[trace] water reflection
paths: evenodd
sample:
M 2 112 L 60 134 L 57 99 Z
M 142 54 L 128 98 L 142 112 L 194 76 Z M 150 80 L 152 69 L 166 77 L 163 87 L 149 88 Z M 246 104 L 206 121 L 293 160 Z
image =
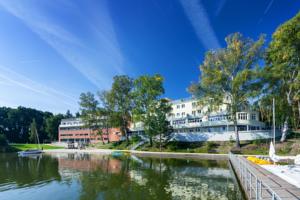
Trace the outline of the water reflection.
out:
M 26 188 L 26 190 L 22 190 L 23 199 L 40 199 L 40 193 L 50 190 L 55 196 L 43 196 L 43 199 L 79 199 L 83 200 L 106 199 L 144 199 L 142 200 L 152 199 L 242 199 L 239 189 L 234 182 L 226 161 L 202 160 L 168 159 L 129 157 L 114 158 L 108 155 L 78 154 L 53 154 L 49 156 L 44 156 L 40 159 L 19 158 L 15 155 L 2 154 L 0 157 L 0 199 L 17 199 L 18 195 L 13 196 L 12 193 L 17 194 L 20 188 Z M 35 194 L 31 193 L 34 189 Z M 36 186 L 41 189 L 37 190 Z
M 58 171 L 58 161 L 49 157 L 45 156 L 41 158 L 42 157 L 26 157 L 22 158 L 17 156 L 17 154 L 0 154 L 0 191 L 8 189 L 11 189 L 15 187 L 30 187 L 30 186 L 52 181 L 55 180 L 60 181 L 61 177 Z

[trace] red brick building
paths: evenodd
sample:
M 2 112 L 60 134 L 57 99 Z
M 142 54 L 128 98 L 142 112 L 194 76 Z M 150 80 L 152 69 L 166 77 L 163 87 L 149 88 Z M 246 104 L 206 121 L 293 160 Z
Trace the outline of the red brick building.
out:
M 96 143 L 101 141 L 108 142 L 108 138 L 110 142 L 114 142 L 122 140 L 121 139 L 121 133 L 119 129 L 117 128 L 109 128 L 108 131 L 109 135 L 103 134 L 103 141 L 101 137 L 101 136 L 97 134 L 97 130 L 92 130 L 88 128 L 86 128 L 80 118 L 70 118 L 68 119 L 62 119 L 61 123 L 59 127 L 59 132 L 58 136 L 59 142 L 73 142 L 92 143 Z M 103 133 L 106 133 L 107 129 L 103 129 Z

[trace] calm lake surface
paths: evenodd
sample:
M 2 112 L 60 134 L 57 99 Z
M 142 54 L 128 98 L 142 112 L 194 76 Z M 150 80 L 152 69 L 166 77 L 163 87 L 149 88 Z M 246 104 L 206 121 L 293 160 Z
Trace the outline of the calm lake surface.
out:
M 177 159 L 144 158 L 131 156 L 116 158 L 107 155 L 79 154 L 63 154 L 43 155 L 39 158 L 23 158 L 19 157 L 15 154 L 0 154 L 0 200 L 70 200 L 74 199 L 83 200 L 92 200 L 113 199 L 118 200 L 141 199 L 145 200 L 150 199 L 166 200 L 171 199 L 202 199 L 223 200 L 227 199 L 234 200 L 243 198 L 232 173 L 229 168 L 228 161 Z

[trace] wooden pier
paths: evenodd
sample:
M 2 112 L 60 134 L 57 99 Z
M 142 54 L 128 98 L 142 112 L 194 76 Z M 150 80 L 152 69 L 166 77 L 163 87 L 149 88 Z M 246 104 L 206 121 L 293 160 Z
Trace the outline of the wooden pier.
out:
M 235 173 L 246 195 L 249 200 L 300 200 L 300 189 L 293 185 L 287 182 L 274 174 L 266 170 L 258 165 L 253 163 L 249 161 L 243 156 L 232 154 L 230 152 L 229 156 L 230 162 Z

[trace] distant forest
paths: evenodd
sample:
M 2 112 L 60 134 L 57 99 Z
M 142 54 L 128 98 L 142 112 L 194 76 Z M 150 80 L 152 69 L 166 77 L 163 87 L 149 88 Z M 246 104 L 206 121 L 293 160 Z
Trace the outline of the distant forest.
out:
M 0 135 L 5 136 L 7 140 L 11 143 L 30 143 L 34 142 L 30 137 L 30 128 L 34 122 L 39 136 L 40 142 L 47 142 L 54 141 L 58 139 L 58 127 L 62 118 L 68 118 L 74 116 L 68 110 L 66 114 L 54 114 L 50 112 L 45 112 L 38 110 L 30 108 L 20 107 L 16 108 L 0 107 Z

